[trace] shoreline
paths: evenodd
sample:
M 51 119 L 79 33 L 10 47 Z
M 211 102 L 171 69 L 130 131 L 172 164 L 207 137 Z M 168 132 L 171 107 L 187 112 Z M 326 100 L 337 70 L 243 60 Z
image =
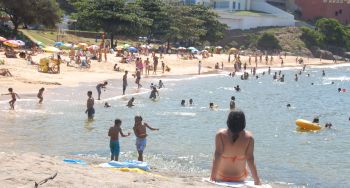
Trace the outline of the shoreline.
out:
M 5 59 L 5 65 L 1 65 L 0 68 L 5 68 L 10 70 L 14 77 L 0 77 L 0 92 L 2 93 L 7 92 L 7 87 L 14 87 L 15 91 L 20 94 L 36 94 L 39 88 L 44 87 L 49 89 L 54 88 L 59 88 L 63 86 L 70 87 L 76 87 L 85 83 L 97 83 L 106 80 L 121 80 L 124 70 L 128 70 L 130 72 L 128 78 L 129 82 L 133 82 L 132 74 L 135 66 L 134 64 L 118 64 L 123 70 L 118 72 L 111 70 L 115 62 L 119 62 L 120 57 L 116 57 L 112 54 L 108 54 L 108 62 L 97 62 L 93 61 L 91 69 L 84 69 L 72 67 L 66 67 L 66 65 L 61 65 L 61 74 L 47 74 L 37 72 L 36 66 L 28 65 L 25 60 L 20 58 L 12 59 L 4 58 L 4 55 L 0 55 L 0 59 Z M 163 75 L 159 69 L 157 75 L 150 75 L 148 76 L 142 75 L 142 79 L 148 80 L 157 78 L 166 78 L 175 76 L 196 76 L 198 71 L 198 67 L 197 63 L 200 59 L 188 60 L 179 59 L 176 55 L 172 54 L 170 55 L 166 55 L 159 61 L 163 61 L 172 68 L 171 72 L 167 72 Z M 214 56 L 207 59 L 203 59 L 201 75 L 218 74 L 223 71 L 233 71 L 233 63 L 227 63 L 227 59 L 228 55 L 224 54 L 215 54 Z M 296 68 L 301 67 L 301 65 L 295 63 L 295 56 L 287 56 L 285 60 L 285 66 L 281 67 L 279 63 L 275 62 L 271 65 L 262 64 L 258 64 L 258 70 L 264 69 L 271 67 L 274 71 L 275 69 Z M 311 58 L 307 62 L 306 60 L 305 65 L 313 67 L 314 66 L 328 66 L 333 65 L 340 66 L 349 64 L 349 62 L 339 62 L 335 64 L 330 60 L 324 60 L 321 62 L 316 58 Z M 44 53 L 33 57 L 34 62 L 38 62 L 42 58 L 51 55 L 48 53 Z M 224 69 L 214 69 L 215 63 L 218 62 L 224 62 Z M 248 56 L 241 56 L 242 63 L 247 62 Z M 63 56 L 63 60 L 68 60 L 68 56 Z M 251 67 L 254 67 L 251 65 L 247 65 L 248 72 Z M 146 56 L 140 56 L 145 60 Z

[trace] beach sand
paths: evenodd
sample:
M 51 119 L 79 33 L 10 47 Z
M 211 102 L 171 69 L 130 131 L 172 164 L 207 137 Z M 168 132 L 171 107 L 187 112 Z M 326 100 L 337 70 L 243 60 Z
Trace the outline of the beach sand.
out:
M 97 161 L 89 161 L 89 165 L 85 166 L 78 164 L 68 164 L 63 162 L 63 158 L 47 156 L 41 154 L 35 153 L 16 154 L 0 153 L 0 168 L 1 166 L 0 177 L 1 187 L 11 188 L 12 187 L 26 187 L 30 188 L 34 187 L 35 182 L 39 182 L 51 176 L 57 172 L 57 176 L 52 180 L 51 180 L 39 187 L 118 187 L 122 188 L 131 187 L 189 187 L 197 188 L 202 187 L 215 187 L 201 181 L 201 177 L 168 177 L 151 174 L 142 174 L 130 172 L 123 172 L 116 170 L 102 168 L 97 166 Z
M 201 181 L 201 177 L 191 177 L 179 174 L 164 178 L 151 175 L 114 171 L 108 169 L 104 169 L 94 166 L 100 162 L 106 161 L 87 161 L 92 165 L 86 166 L 67 164 L 63 162 L 63 157 L 55 156 L 50 156 L 34 153 L 0 153 L 0 177 L 1 187 L 33 187 L 35 181 L 39 181 L 48 177 L 58 171 L 57 177 L 52 181 L 47 182 L 43 187 L 215 187 Z M 104 80 L 115 79 L 121 79 L 124 72 L 117 72 L 113 71 L 114 63 L 119 62 L 120 58 L 115 57 L 113 54 L 109 54 L 107 62 L 101 62 L 93 61 L 91 69 L 83 69 L 72 67 L 68 67 L 64 64 L 61 65 L 61 74 L 47 74 L 38 72 L 36 66 L 28 65 L 24 59 L 7 59 L 2 52 L 0 58 L 5 60 L 5 65 L 0 65 L 0 68 L 8 68 L 14 77 L 0 77 L 0 93 L 7 93 L 8 87 L 13 87 L 15 92 L 19 94 L 36 94 L 41 87 L 49 88 L 66 87 L 74 87 L 82 83 L 97 83 Z M 171 67 L 171 72 L 161 73 L 159 63 L 157 76 L 161 78 L 171 75 L 196 75 L 198 70 L 198 60 L 181 60 L 175 55 L 164 55 L 164 59 L 159 59 Z M 215 56 L 202 60 L 202 73 L 215 73 L 222 70 L 214 70 L 214 64 L 224 62 L 225 71 L 233 71 L 233 63 L 227 63 L 228 55 L 213 55 Z M 0 131 L 0 141 L 7 146 L 1 146 L 0 149 L 7 147 L 6 151 L 10 151 L 11 145 L 15 143 L 14 135 L 6 135 L 6 133 Z M 303 58 L 306 65 L 334 64 L 333 61 L 316 59 L 312 58 Z M 129 77 L 130 83 L 134 84 L 132 76 L 135 70 L 135 64 L 118 64 L 122 69 L 130 71 Z M 284 61 L 284 67 L 290 67 L 301 66 L 295 62 L 296 57 L 292 56 L 288 56 Z M 264 67 L 281 67 L 279 59 L 275 56 L 275 60 L 273 65 L 258 65 L 258 69 Z M 46 53 L 33 56 L 34 62 L 39 62 L 40 58 L 47 57 L 51 54 Z M 248 62 L 248 56 L 241 56 L 242 62 Z M 0 100 L 7 100 L 9 96 L 0 96 Z M 63 60 L 68 60 L 68 56 L 63 56 Z
M 119 64 L 120 57 L 117 57 L 113 54 L 108 54 L 108 62 L 102 61 L 103 62 L 92 61 L 92 65 L 90 69 L 85 69 L 72 67 L 68 67 L 64 64 L 61 65 L 61 74 L 52 74 L 42 73 L 37 71 L 37 66 L 27 64 L 25 60 L 20 58 L 6 58 L 2 51 L 0 58 L 5 60 L 5 65 L 0 65 L 0 68 L 8 68 L 14 77 L 0 77 L 0 93 L 5 93 L 9 87 L 14 87 L 14 90 L 18 93 L 37 93 L 41 87 L 50 88 L 62 86 L 68 87 L 72 87 L 76 86 L 80 83 L 87 82 L 95 82 L 96 84 L 104 80 L 113 79 L 122 79 L 123 71 L 119 72 L 114 71 L 113 67 L 116 62 L 122 70 L 127 70 L 132 74 L 129 74 L 129 80 L 133 80 L 132 75 L 135 71 L 135 64 Z M 189 75 L 198 73 L 198 59 L 188 60 L 184 60 L 173 54 L 171 55 L 164 55 L 164 58 L 159 60 L 165 62 L 172 70 L 163 74 L 161 72 L 161 63 L 159 62 L 157 75 L 150 75 L 150 77 L 158 76 L 162 77 L 172 75 Z M 233 63 L 228 63 L 228 54 L 213 54 L 215 56 L 202 60 L 202 73 L 215 72 L 220 71 L 214 69 L 215 64 L 219 63 L 221 69 L 221 62 L 224 62 L 224 70 L 233 72 Z M 315 58 L 303 58 L 306 65 L 311 65 L 335 64 L 330 60 L 322 60 Z M 284 61 L 284 67 L 294 67 L 301 66 L 295 62 L 296 56 L 288 56 Z M 281 67 L 280 61 L 275 55 L 273 65 L 258 64 L 258 68 L 275 67 Z M 37 64 L 41 58 L 48 57 L 52 54 L 49 53 L 43 53 L 32 57 Z M 241 56 L 242 63 L 248 62 L 248 56 Z M 65 60 L 69 60 L 68 56 L 61 56 Z M 252 58 L 252 65 L 248 65 L 248 67 L 252 67 L 254 63 L 254 58 Z M 233 56 L 231 54 L 231 61 L 233 60 Z M 141 56 L 143 60 L 147 57 Z M 142 78 L 147 80 L 147 77 Z

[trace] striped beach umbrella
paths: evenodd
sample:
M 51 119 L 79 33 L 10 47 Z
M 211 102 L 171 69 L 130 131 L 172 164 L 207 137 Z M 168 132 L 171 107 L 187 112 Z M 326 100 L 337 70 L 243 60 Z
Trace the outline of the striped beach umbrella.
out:
M 47 46 L 41 50 L 43 50 L 43 51 L 51 53 L 56 53 L 60 52 L 60 49 L 57 48 L 52 46 Z
M 20 46 L 21 46 L 21 44 L 15 40 L 7 40 L 2 43 L 5 45 L 11 47 L 16 48 Z

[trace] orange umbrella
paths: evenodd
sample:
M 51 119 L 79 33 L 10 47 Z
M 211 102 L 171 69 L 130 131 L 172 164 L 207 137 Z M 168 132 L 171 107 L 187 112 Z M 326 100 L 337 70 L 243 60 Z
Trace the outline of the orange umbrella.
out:
M 16 48 L 22 45 L 17 41 L 15 40 L 7 40 L 2 43 L 5 45 L 11 47 Z

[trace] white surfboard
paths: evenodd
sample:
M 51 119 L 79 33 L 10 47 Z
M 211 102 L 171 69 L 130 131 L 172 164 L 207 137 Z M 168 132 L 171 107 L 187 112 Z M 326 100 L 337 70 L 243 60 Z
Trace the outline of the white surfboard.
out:
M 235 182 L 216 182 L 212 181 L 208 178 L 203 178 L 203 181 L 220 186 L 228 187 L 239 188 L 272 188 L 271 186 L 267 184 L 261 185 L 254 185 L 254 181 Z

